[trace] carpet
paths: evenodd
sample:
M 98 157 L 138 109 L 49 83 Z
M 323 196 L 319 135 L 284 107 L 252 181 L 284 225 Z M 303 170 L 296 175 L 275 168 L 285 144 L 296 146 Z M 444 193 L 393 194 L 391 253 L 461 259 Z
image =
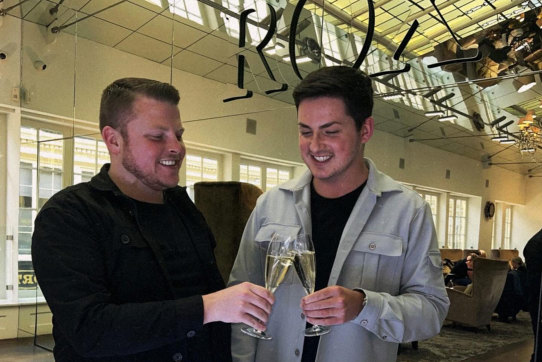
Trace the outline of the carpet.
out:
M 452 326 L 452 323 L 446 321 L 439 335 L 427 340 L 419 341 L 419 346 L 418 350 L 414 350 L 410 343 L 406 344 L 402 344 L 400 353 L 397 360 L 399 362 L 406 362 L 415 361 L 419 362 L 434 361 L 461 361 L 467 358 L 483 354 L 499 347 L 533 338 L 529 313 L 525 312 L 520 312 L 517 317 L 517 320 L 506 323 L 498 321 L 496 317 L 492 319 L 490 332 L 485 328 L 474 329 L 460 326 Z

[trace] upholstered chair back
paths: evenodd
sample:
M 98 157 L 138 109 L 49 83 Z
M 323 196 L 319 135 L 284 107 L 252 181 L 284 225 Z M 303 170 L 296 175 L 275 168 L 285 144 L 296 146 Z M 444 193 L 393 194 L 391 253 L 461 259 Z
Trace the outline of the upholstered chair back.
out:
M 501 260 L 495 260 L 484 258 L 476 258 L 473 263 L 473 271 L 472 294 L 468 295 L 461 291 L 453 289 L 447 288 L 448 295 L 450 299 L 450 307 L 446 319 L 455 322 L 474 327 L 486 326 L 489 330 L 492 315 L 497 305 L 503 290 L 509 268 L 508 262 Z
M 246 223 L 251 213 L 255 206 L 257 198 L 262 194 L 262 190 L 251 184 L 240 182 L 199 182 L 194 185 L 194 195 L 196 207 L 201 211 L 210 227 L 217 242 L 215 253 L 219 270 L 225 282 L 227 281 L 236 256 L 243 231 Z

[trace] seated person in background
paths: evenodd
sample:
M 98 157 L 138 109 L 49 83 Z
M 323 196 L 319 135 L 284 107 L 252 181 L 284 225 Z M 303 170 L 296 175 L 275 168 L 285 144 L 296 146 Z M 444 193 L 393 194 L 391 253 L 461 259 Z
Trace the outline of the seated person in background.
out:
M 479 255 L 473 252 L 467 256 L 465 263 L 467 267 L 467 278 L 469 282 L 468 283 L 467 287 L 464 291 L 465 294 L 472 295 L 473 286 L 472 282 L 473 278 L 473 268 L 474 260 L 479 257 Z
M 446 276 L 450 273 L 454 265 L 454 264 L 450 259 L 446 258 L 445 258 L 442 260 L 443 274 Z
M 522 308 L 526 306 L 526 291 L 525 287 L 526 279 L 526 269 L 523 265 L 523 260 L 519 257 L 515 257 L 509 261 L 510 267 L 501 297 L 495 311 L 499 316 L 500 321 L 508 322 L 508 318 L 516 319 L 516 315 Z
M 446 281 L 447 285 L 450 281 L 454 285 L 460 285 L 465 286 L 471 283 L 471 279 L 468 276 L 468 270 L 469 268 L 467 264 L 467 260 L 472 254 L 482 257 L 486 257 L 486 254 L 484 250 L 473 250 L 471 254 L 466 258 L 456 262 L 450 273 L 450 274 Z M 472 269 L 472 263 L 470 267 Z

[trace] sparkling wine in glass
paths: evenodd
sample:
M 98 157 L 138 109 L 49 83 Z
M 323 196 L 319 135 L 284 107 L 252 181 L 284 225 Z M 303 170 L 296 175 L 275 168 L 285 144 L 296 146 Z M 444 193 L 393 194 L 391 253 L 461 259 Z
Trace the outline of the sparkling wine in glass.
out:
M 315 253 L 313 244 L 310 235 L 298 235 L 294 241 L 293 251 L 294 257 L 294 266 L 298 276 L 307 294 L 307 295 L 313 293 L 315 288 L 316 265 L 315 264 Z M 305 336 L 317 336 L 326 334 L 330 332 L 330 328 L 325 326 L 314 325 L 305 330 Z
M 266 255 L 265 272 L 265 288 L 273 294 L 286 276 L 290 267 L 293 263 L 294 259 L 294 255 L 290 250 L 292 241 L 291 237 L 283 236 L 275 233 L 272 238 L 269 244 Z M 270 340 L 273 338 L 264 332 L 251 327 L 245 327 L 240 330 L 250 336 L 265 340 Z

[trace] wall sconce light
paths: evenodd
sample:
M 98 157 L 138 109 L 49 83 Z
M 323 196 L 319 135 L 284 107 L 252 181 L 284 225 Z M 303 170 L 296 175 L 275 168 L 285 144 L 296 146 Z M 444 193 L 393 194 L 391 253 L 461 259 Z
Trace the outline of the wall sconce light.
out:
M 492 137 L 491 140 L 496 142 L 500 142 L 508 139 L 508 137 L 507 136 L 497 135 L 499 136 Z
M 452 121 L 452 122 L 456 120 L 457 118 L 457 116 L 455 115 L 450 115 L 446 116 L 443 116 L 439 118 L 440 123 L 441 122 L 448 121 Z
M 425 116 L 430 117 L 439 116 L 444 116 L 445 114 L 445 112 L 440 110 L 433 110 L 435 111 L 431 111 L 425 112 Z
M 521 76 L 515 79 L 514 78 L 513 84 L 517 92 L 520 93 L 527 91 L 535 85 L 536 85 L 536 81 L 534 75 L 524 75 L 526 76 Z
M 265 52 L 270 55 L 274 55 L 277 53 L 277 49 L 283 49 L 285 48 L 284 44 L 280 43 L 281 42 L 276 42 L 275 44 L 264 49 L 263 48 L 264 52 Z
M 405 96 L 401 93 L 388 93 L 390 94 L 386 94 L 381 97 L 385 100 L 390 100 L 403 98 Z
M 297 63 L 307 63 L 312 61 L 312 59 L 307 56 L 297 56 L 296 59 Z M 290 57 L 288 56 L 284 56 L 282 59 L 286 62 L 290 62 Z

